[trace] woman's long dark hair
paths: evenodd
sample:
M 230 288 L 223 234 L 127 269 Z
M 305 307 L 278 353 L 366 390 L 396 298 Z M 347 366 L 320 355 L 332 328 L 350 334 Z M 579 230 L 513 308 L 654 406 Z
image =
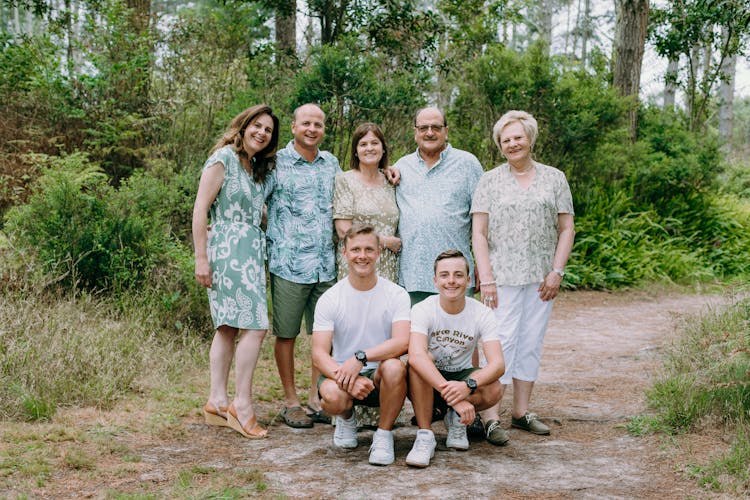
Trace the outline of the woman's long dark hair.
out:
M 232 119 L 228 128 L 213 148 L 212 153 L 225 146 L 231 144 L 238 155 L 242 164 L 247 171 L 252 171 L 253 180 L 258 183 L 263 183 L 268 173 L 273 166 L 279 138 L 279 119 L 274 115 L 271 107 L 265 104 L 259 104 L 243 111 Z M 264 114 L 270 115 L 274 125 L 269 144 L 262 150 L 256 153 L 253 159 L 249 157 L 243 146 L 243 139 L 246 128 L 255 118 Z

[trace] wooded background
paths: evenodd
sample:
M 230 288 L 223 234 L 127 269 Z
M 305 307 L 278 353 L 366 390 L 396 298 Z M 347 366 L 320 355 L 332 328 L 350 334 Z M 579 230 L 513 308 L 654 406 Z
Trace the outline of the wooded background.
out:
M 312 0 L 197 2 L 134 0 L 4 0 L 0 10 L 0 135 L 0 212 L 3 216 L 0 248 L 19 268 L 4 271 L 6 277 L 23 275 L 41 286 L 119 294 L 134 291 L 151 296 L 170 320 L 205 317 L 202 293 L 193 282 L 190 218 L 200 167 L 230 118 L 253 103 L 268 102 L 282 119 L 282 144 L 290 138 L 290 113 L 299 103 L 318 102 L 328 115 L 324 146 L 347 165 L 350 134 L 359 122 L 373 121 L 382 125 L 395 159 L 414 149 L 412 122 L 416 108 L 435 103 L 447 112 L 452 145 L 475 153 L 487 170 L 502 161 L 491 139 L 492 124 L 508 109 L 524 109 L 535 115 L 541 128 L 535 158 L 565 171 L 573 190 L 578 235 L 565 284 L 573 288 L 613 288 L 663 280 L 685 282 L 743 279 L 750 269 L 748 144 L 750 140 L 750 99 L 734 97 L 736 66 L 750 55 L 750 4 L 745 0 L 598 1 L 464 0 Z M 654 50 L 666 69 L 661 95 L 639 96 L 644 49 Z

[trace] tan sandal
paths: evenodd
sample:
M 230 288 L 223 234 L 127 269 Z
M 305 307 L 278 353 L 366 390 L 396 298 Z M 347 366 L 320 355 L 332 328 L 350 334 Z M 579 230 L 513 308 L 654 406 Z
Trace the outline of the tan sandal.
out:
M 226 414 L 227 410 L 227 406 L 221 406 L 217 409 L 211 402 L 207 402 L 203 408 L 204 418 L 206 425 L 213 426 L 228 426 Z
M 242 425 L 239 420 L 233 402 L 229 407 L 227 413 L 227 421 L 229 426 L 247 438 L 254 439 L 259 439 L 267 437 L 267 430 L 260 426 L 257 422 L 257 418 L 254 413 L 245 425 Z

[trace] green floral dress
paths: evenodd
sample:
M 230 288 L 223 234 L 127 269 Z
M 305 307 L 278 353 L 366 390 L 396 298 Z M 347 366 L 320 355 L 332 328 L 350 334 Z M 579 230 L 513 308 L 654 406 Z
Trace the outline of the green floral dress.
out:
M 223 184 L 210 209 L 210 230 L 208 238 L 207 250 L 211 273 L 212 287 L 207 291 L 214 327 L 224 325 L 244 329 L 268 329 L 268 318 L 265 271 L 265 237 L 261 224 L 264 201 L 264 186 L 253 181 L 252 177 L 245 169 L 231 146 L 225 146 L 211 155 L 204 165 L 203 171 L 217 163 L 223 164 L 225 169 Z
M 399 221 L 399 212 L 395 196 L 395 188 L 387 182 L 381 173 L 382 185 L 377 187 L 369 186 L 360 181 L 356 175 L 356 171 L 351 170 L 336 175 L 335 182 L 333 209 L 333 219 L 352 219 L 352 223 L 365 223 L 373 225 L 380 236 L 395 236 Z M 399 260 L 399 255 L 386 248 L 382 252 L 376 264 L 376 270 L 377 274 L 393 282 L 398 284 Z M 342 256 L 343 241 L 340 240 L 337 253 L 338 281 L 348 274 L 348 263 Z

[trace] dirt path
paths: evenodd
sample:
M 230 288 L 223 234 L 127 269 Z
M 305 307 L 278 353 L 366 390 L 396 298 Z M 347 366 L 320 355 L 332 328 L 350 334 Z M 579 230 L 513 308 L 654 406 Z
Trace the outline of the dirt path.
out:
M 670 453 L 660 446 L 660 437 L 631 437 L 622 427 L 628 417 L 646 412 L 643 392 L 659 363 L 660 347 L 673 336 L 674 314 L 695 313 L 719 298 L 694 295 L 651 296 L 644 293 L 610 294 L 599 292 L 565 293 L 556 304 L 545 345 L 541 374 L 532 399 L 532 408 L 553 428 L 551 437 L 540 437 L 512 429 L 510 445 L 497 448 L 483 441 L 473 441 L 468 452 L 449 451 L 444 447 L 445 431 L 441 422 L 433 425 L 439 445 L 430 467 L 422 470 L 407 467 L 404 461 L 414 439 L 415 427 L 407 426 L 396 428 L 396 463 L 387 467 L 373 467 L 367 461 L 371 430 L 359 432 L 360 447 L 350 452 L 332 448 L 332 426 L 318 425 L 312 430 L 292 430 L 274 419 L 269 428 L 269 439 L 258 441 L 243 440 L 230 430 L 205 427 L 197 416 L 178 422 L 185 432 L 164 440 L 127 435 L 115 437 L 142 457 L 129 473 L 90 483 L 56 483 L 54 477 L 39 494 L 55 496 L 64 491 L 71 496 L 101 496 L 105 486 L 124 491 L 164 493 L 163 487 L 187 466 L 221 469 L 243 468 L 260 470 L 268 487 L 260 496 L 299 498 L 598 498 L 670 498 L 707 497 L 707 492 L 677 472 Z M 262 420 L 271 420 L 279 408 L 267 404 L 258 410 Z M 509 392 L 504 401 L 503 425 L 509 426 Z

